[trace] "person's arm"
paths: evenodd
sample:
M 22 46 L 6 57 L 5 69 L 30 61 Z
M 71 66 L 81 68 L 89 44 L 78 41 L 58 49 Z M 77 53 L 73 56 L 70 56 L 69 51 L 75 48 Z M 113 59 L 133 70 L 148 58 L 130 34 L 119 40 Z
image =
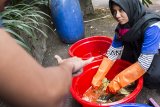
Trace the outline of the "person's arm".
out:
M 94 75 L 91 83 L 94 88 L 97 88 L 101 86 L 102 82 L 102 81 L 110 69 L 114 63 L 114 61 L 109 59 L 110 58 L 104 57 L 103 57 L 102 61 L 95 75 Z
M 72 74 L 73 71 L 79 69 L 93 60 L 91 60 L 83 61 L 79 58 L 75 58 L 77 57 L 67 59 L 62 63 L 59 66 L 53 67 L 44 68 L 40 65 L 28 54 L 16 43 L 14 39 L 10 37 L 8 33 L 7 33 L 2 29 L 0 29 L 0 97 L 7 101 L 9 103 L 15 106 L 20 107 L 58 107 L 63 97 L 66 93 L 68 93 L 71 82 Z
M 141 66 L 139 63 L 140 62 L 137 62 L 133 64 L 121 72 L 112 79 L 107 88 L 107 93 L 111 93 L 115 94 L 116 93 L 122 88 L 137 80 L 139 78 L 145 73 L 145 71 Z
M 139 78 L 147 71 L 151 64 L 154 56 L 154 54 L 158 53 L 159 46 L 160 40 L 160 36 L 159 31 L 160 33 L 160 27 L 156 25 L 159 23 L 157 23 L 147 28 L 144 34 L 144 40 L 142 44 L 141 54 L 140 55 L 137 62 L 133 64 L 126 69 L 121 72 L 117 75 L 116 76 L 111 82 L 108 87 L 108 91 L 112 93 L 115 93 L 122 88 L 137 80 Z
M 111 60 L 115 60 L 120 58 L 122 54 L 123 48 L 123 46 L 122 41 L 121 41 L 118 39 L 116 34 L 115 34 L 111 45 L 107 51 L 106 56 Z
M 106 55 L 104 56 L 100 65 L 98 69 L 96 74 L 94 76 L 92 80 L 92 83 L 91 83 L 93 87 L 97 88 L 98 86 L 99 88 L 102 83 L 103 78 L 104 78 L 114 63 L 116 59 L 120 58 L 120 57 L 122 53 L 123 48 L 122 46 L 122 42 L 117 39 L 116 40 L 116 35 L 115 35 L 113 40 L 112 43 L 107 51 Z

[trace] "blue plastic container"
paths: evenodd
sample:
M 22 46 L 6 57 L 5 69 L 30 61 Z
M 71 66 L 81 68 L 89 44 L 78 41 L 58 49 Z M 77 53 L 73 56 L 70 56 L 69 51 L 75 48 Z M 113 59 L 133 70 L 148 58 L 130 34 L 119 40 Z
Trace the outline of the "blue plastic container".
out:
M 129 104 L 120 104 L 112 106 L 110 107 L 154 107 L 146 104 L 131 103 L 127 103 Z
M 63 42 L 68 43 L 73 43 L 83 38 L 84 38 L 84 26 L 82 14 L 79 2 L 78 0 L 51 0 L 51 13 L 53 21 L 55 24 L 57 32 Z

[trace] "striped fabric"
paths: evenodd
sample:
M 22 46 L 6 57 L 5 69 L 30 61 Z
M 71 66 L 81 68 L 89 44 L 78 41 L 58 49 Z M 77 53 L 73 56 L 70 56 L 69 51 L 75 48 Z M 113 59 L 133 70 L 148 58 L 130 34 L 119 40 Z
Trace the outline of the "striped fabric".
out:
M 115 48 L 112 46 L 111 45 L 107 52 L 106 57 L 107 55 L 110 60 L 115 60 L 120 58 L 122 54 L 123 48 L 124 47 Z
M 138 57 L 138 62 L 139 62 L 143 69 L 145 69 L 145 71 L 147 71 L 151 64 L 154 56 L 154 54 L 141 54 L 139 58 Z

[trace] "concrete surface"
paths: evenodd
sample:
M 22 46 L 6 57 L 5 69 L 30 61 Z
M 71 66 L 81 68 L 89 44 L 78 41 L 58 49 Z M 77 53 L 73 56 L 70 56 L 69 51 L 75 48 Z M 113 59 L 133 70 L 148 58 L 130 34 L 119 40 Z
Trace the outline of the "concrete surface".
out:
M 116 23 L 110 15 L 110 11 L 102 12 L 103 10 L 100 11 L 101 14 L 101 15 L 98 14 L 99 12 L 96 13 L 97 16 L 93 17 L 88 16 L 87 18 L 84 18 L 85 22 L 85 37 L 91 36 L 94 35 L 105 35 L 112 36 L 114 33 L 114 29 L 116 25 Z M 57 61 L 52 57 L 57 54 L 61 56 L 63 57 L 61 58 L 65 58 L 69 57 L 68 52 L 68 48 L 72 45 L 70 44 L 66 44 L 62 42 L 59 38 L 57 34 L 55 34 L 51 33 L 47 41 L 47 50 L 45 54 L 45 56 L 43 62 L 43 66 L 46 66 L 57 65 Z M 140 93 L 137 98 L 137 103 L 143 103 L 143 104 L 147 102 L 148 98 L 152 97 L 152 98 L 156 99 L 154 100 L 160 104 L 160 90 L 151 90 L 144 87 Z M 81 105 L 73 99 L 70 93 L 68 93 L 64 100 L 64 106 L 62 107 L 81 107 Z M 156 4 L 157 5 L 152 5 L 150 8 L 159 14 L 160 14 L 160 6 Z M 101 17 L 99 20 L 93 20 L 94 17 L 94 19 L 98 18 Z M 104 16 L 106 17 L 103 17 Z

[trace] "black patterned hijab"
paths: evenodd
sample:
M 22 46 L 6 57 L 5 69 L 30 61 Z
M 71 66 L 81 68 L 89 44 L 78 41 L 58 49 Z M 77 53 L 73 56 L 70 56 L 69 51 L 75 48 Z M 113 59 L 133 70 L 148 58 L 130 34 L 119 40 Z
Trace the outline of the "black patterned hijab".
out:
M 110 0 L 109 2 L 109 6 L 112 13 L 112 5 L 115 4 L 116 4 L 122 8 L 126 13 L 129 19 L 129 25 L 132 27 L 140 18 L 146 14 L 145 8 L 144 7 L 140 2 L 139 0 Z
M 148 26 L 160 20 L 160 16 L 153 13 L 151 13 L 147 12 L 145 8 L 139 0 L 109 0 L 109 7 L 111 11 L 112 15 L 113 15 L 112 7 L 114 3 L 115 4 L 119 6 L 125 11 L 128 17 L 129 21 L 127 24 L 123 25 L 118 24 L 116 28 L 116 32 L 120 29 L 126 27 L 131 29 L 127 32 L 125 34 L 122 38 L 123 40 L 128 41 L 132 41 L 138 39 L 142 32 L 140 31 L 144 30 L 145 26 Z

